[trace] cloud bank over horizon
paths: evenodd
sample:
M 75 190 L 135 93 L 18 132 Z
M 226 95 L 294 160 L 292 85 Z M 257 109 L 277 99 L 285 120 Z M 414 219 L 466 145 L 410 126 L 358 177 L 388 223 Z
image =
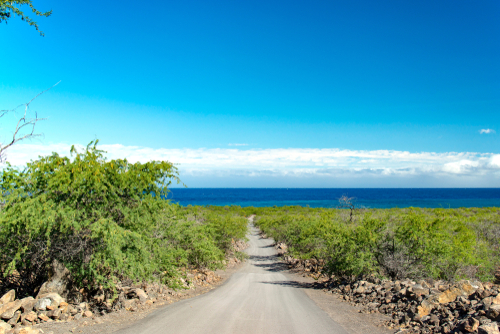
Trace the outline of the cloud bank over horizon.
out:
M 178 149 L 154 148 L 115 144 L 98 146 L 106 152 L 109 159 L 125 158 L 131 162 L 144 162 L 154 160 L 168 160 L 178 165 L 181 178 L 189 187 L 500 187 L 500 154 L 494 153 L 460 152 L 415 152 L 388 150 L 350 150 L 334 148 L 321 149 L 311 148 L 287 148 L 265 149 L 220 148 Z M 7 153 L 7 159 L 12 165 L 21 166 L 40 155 L 48 155 L 55 152 L 69 157 L 70 145 L 60 143 L 47 145 L 23 143 L 11 148 Z M 83 150 L 83 146 L 78 147 Z

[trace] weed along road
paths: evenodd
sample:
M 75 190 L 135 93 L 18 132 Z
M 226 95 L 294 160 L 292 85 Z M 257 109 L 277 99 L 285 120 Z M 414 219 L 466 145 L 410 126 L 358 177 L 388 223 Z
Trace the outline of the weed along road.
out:
M 251 225 L 248 236 L 250 247 L 246 250 L 249 258 L 240 270 L 231 276 L 222 286 L 203 295 L 167 306 L 158 310 L 129 327 L 115 333 L 130 334 L 146 333 L 150 334 L 171 333 L 181 334 L 196 333 L 215 333 L 219 334 L 228 333 L 238 333 L 242 334 L 251 333 L 313 333 L 317 334 L 326 333 L 347 333 L 340 325 L 335 322 L 306 295 L 302 290 L 298 288 L 280 271 L 284 269 L 277 259 L 277 254 L 270 239 L 261 239 L 257 229 Z

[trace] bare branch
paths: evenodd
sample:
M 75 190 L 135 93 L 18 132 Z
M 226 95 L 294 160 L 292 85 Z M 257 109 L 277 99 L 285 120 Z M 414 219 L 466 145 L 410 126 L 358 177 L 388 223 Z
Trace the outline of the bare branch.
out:
M 18 106 L 13 109 L 7 110 L 0 110 L 0 118 L 9 113 L 9 112 L 13 112 L 23 106 L 25 105 L 23 104 L 22 104 Z
M 356 198 L 354 197 L 349 197 L 345 194 L 339 198 L 339 204 L 338 208 L 346 208 L 350 210 L 350 214 L 349 221 L 352 222 L 353 215 L 356 208 L 356 203 L 355 205 Z
M 2 145 L 0 142 L 0 163 L 5 162 L 5 151 L 10 147 L 16 143 L 23 140 L 40 136 L 40 134 L 35 134 L 35 127 L 38 122 L 47 119 L 45 118 L 38 118 L 37 112 L 35 111 L 35 118 L 29 118 L 27 117 L 30 110 L 30 104 L 38 97 L 49 90 L 58 85 L 62 81 L 60 81 L 55 84 L 49 88 L 41 92 L 34 97 L 28 102 L 20 105 L 13 109 L 9 110 L 0 110 L 0 118 L 11 112 L 14 112 L 21 107 L 24 106 L 24 114 L 18 121 L 12 136 L 12 140 L 7 143 L 8 144 Z M 25 128 L 31 128 L 27 133 L 22 131 Z

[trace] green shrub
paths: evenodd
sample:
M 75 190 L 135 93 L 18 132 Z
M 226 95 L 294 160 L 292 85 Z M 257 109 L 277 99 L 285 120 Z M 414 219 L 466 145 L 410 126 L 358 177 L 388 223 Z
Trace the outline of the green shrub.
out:
M 394 278 L 430 278 L 452 280 L 463 278 L 479 278 L 483 280 L 492 280 L 495 269 L 500 265 L 499 254 L 499 240 L 500 212 L 499 208 L 467 209 L 375 209 L 358 211 L 352 222 L 345 219 L 345 210 L 332 209 L 292 207 L 280 208 L 246 208 L 247 212 L 252 212 L 258 215 L 256 223 L 265 233 L 280 242 L 288 244 L 291 255 L 305 259 L 310 258 L 323 259 L 327 263 L 324 269 L 327 273 L 339 275 L 361 275 L 372 274 Z
M 82 154 L 72 148 L 73 159 L 55 154 L 30 162 L 22 171 L 9 167 L 2 172 L 1 185 L 4 204 L 0 217 L 0 271 L 4 278 L 1 283 L 11 282 L 15 278 L 20 294 L 32 294 L 47 278 L 48 269 L 53 261 L 58 261 L 69 269 L 76 286 L 91 289 L 101 286 L 112 289 L 117 281 L 127 278 L 134 281 L 155 280 L 176 286 L 179 268 L 184 266 L 221 268 L 232 238 L 239 238 L 246 234 L 246 219 L 230 212 L 223 215 L 202 213 L 199 219 L 192 219 L 191 211 L 166 202 L 167 187 L 173 181 L 179 182 L 177 170 L 173 164 L 163 161 L 131 164 L 126 160 L 105 160 L 103 152 L 97 149 L 96 142 L 90 144 Z
M 23 171 L 8 167 L 2 174 L 2 187 L 5 204 L 0 219 L 0 245 L 1 249 L 0 268 L 5 277 L 17 270 L 25 284 L 34 288 L 46 279 L 47 267 L 55 260 L 62 262 L 71 272 L 74 280 L 79 285 L 111 287 L 119 277 L 133 277 L 139 279 L 146 279 L 164 272 L 169 272 L 171 268 L 158 265 L 162 262 L 155 259 L 163 256 L 154 251 L 155 240 L 147 237 L 154 227 L 155 210 L 176 210 L 160 198 L 166 194 L 168 184 L 173 180 L 178 180 L 176 168 L 169 162 L 130 163 L 125 160 L 105 161 L 102 151 L 96 148 L 97 142 L 89 144 L 84 153 L 79 153 L 72 147 L 73 160 L 54 154 L 29 163 Z

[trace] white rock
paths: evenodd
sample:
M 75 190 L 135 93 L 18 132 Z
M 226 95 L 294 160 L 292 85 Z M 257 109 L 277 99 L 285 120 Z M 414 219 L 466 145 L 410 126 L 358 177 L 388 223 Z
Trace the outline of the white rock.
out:
M 45 311 L 47 306 L 53 305 L 52 304 L 52 300 L 49 298 L 40 298 L 42 299 L 38 299 L 34 307 L 37 311 Z

